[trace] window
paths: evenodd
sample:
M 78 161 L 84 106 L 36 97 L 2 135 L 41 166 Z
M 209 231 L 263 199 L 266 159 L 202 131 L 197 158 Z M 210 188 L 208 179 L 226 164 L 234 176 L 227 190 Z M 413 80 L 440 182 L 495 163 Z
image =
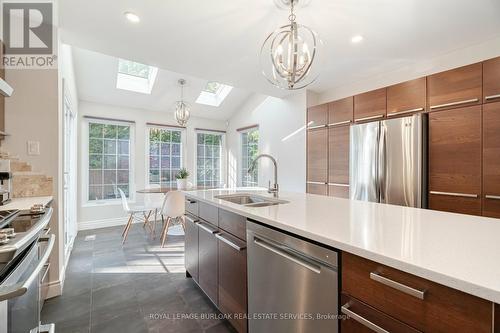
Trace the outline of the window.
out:
M 223 134 L 209 133 L 198 132 L 197 135 L 197 185 L 205 187 L 219 187 L 221 184 L 222 148 Z
M 127 90 L 140 93 L 150 94 L 154 85 L 158 71 L 158 68 L 135 62 L 119 58 L 117 78 L 117 89 Z
M 209 81 L 206 85 L 204 89 L 200 94 L 195 103 L 202 104 L 217 107 L 221 105 L 225 98 L 226 98 L 233 88 L 233 87 L 226 85 L 213 81 Z
M 89 159 L 88 196 L 88 201 L 116 199 L 120 197 L 118 188 L 122 189 L 126 196 L 129 197 L 130 191 L 130 125 L 120 125 L 108 123 L 94 122 L 89 122 L 89 144 L 88 155 Z
M 162 186 L 175 186 L 176 176 L 182 166 L 182 153 L 181 130 L 168 128 L 163 128 L 149 127 L 149 184 L 158 184 Z
M 258 153 L 259 135 L 258 128 L 254 128 L 242 133 L 241 132 L 242 152 L 242 186 L 258 186 L 258 170 L 257 166 L 249 175 L 248 171 L 253 161 L 256 157 Z

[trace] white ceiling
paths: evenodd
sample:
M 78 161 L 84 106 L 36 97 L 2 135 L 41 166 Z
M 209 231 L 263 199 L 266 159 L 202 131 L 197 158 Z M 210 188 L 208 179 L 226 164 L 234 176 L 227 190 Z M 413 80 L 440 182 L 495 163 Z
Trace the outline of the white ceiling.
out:
M 67 43 L 92 50 L 157 66 L 161 68 L 225 83 L 248 90 L 281 97 L 288 93 L 274 88 L 262 77 L 257 56 L 262 42 L 268 33 L 287 22 L 287 12 L 276 8 L 272 0 L 212 0 L 208 1 L 192 0 L 151 0 L 145 1 L 129 0 L 113 1 L 91 0 L 65 0 L 60 2 L 60 22 L 63 40 Z M 326 62 L 320 78 L 311 88 L 316 92 L 322 92 L 349 82 L 366 79 L 382 72 L 389 72 L 493 38 L 500 35 L 500 0 L 312 0 L 309 6 L 297 11 L 298 21 L 311 27 L 319 33 L 325 43 Z M 132 24 L 123 17 L 124 11 L 132 11 L 141 17 L 140 24 Z M 364 41 L 356 46 L 350 43 L 351 37 L 357 34 L 364 35 Z
M 82 100 L 125 107 L 167 112 L 174 112 L 174 103 L 180 99 L 180 87 L 177 82 L 181 77 L 187 80 L 184 90 L 184 100 L 190 104 L 192 115 L 205 118 L 227 120 L 253 93 L 236 88 L 234 88 L 219 107 L 213 107 L 194 103 L 201 91 L 206 86 L 207 80 L 159 69 L 151 95 L 133 92 L 116 88 L 118 64 L 118 58 L 74 47 L 72 51 L 79 97 Z

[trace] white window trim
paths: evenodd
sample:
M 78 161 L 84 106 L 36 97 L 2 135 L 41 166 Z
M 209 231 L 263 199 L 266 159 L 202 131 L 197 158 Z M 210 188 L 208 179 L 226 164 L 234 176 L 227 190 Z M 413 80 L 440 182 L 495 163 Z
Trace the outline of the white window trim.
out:
M 83 118 L 81 135 L 82 141 L 82 149 L 83 153 L 81 165 L 84 171 L 82 176 L 83 176 L 81 193 L 82 197 L 82 207 L 95 207 L 106 206 L 121 205 L 121 198 L 100 200 L 88 200 L 89 192 L 89 124 L 94 123 L 118 125 L 122 126 L 127 124 L 130 128 L 130 137 L 129 154 L 130 158 L 129 165 L 129 196 L 128 201 L 134 203 L 136 198 L 135 193 L 135 168 L 134 164 L 135 148 L 135 123 L 124 122 L 111 120 L 91 119 Z
M 145 182 L 144 186 L 147 188 L 151 186 L 149 181 L 150 151 L 150 145 L 149 132 L 151 128 L 166 129 L 180 131 L 181 133 L 181 163 L 180 168 L 184 168 L 186 164 L 186 158 L 185 149 L 187 144 L 186 139 L 186 128 L 182 128 L 173 126 L 160 126 L 152 124 L 146 124 L 145 129 L 145 149 L 146 154 L 145 163 L 145 178 L 144 182 Z
M 238 186 L 243 187 L 243 179 L 242 175 L 243 169 L 243 149 L 242 144 L 243 146 L 242 135 L 244 134 L 255 130 L 259 131 L 258 152 L 262 151 L 261 150 L 261 147 L 260 130 L 259 126 L 255 126 L 244 130 L 238 131 L 238 169 L 238 173 L 237 177 L 238 181 Z M 260 170 L 260 166 L 258 165 L 256 185 L 254 185 L 258 187 L 259 185 L 260 176 L 261 172 Z
M 197 171 L 198 165 L 197 166 L 198 158 L 198 150 L 197 135 L 198 133 L 205 134 L 217 134 L 222 135 L 221 149 L 220 181 L 220 186 L 224 187 L 226 182 L 225 178 L 226 156 L 226 133 L 219 132 L 215 131 L 201 130 L 195 130 L 194 143 L 194 155 L 193 182 L 198 187 Z

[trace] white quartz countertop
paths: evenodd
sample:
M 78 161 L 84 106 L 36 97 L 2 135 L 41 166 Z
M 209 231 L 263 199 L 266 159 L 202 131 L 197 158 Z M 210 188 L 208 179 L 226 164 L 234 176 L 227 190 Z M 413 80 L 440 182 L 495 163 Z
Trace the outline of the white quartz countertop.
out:
M 41 204 L 46 205 L 53 200 L 53 196 L 42 196 L 40 197 L 32 197 L 12 198 L 6 205 L 0 206 L 0 211 L 11 210 L 28 210 L 35 204 Z
M 500 219 L 487 218 L 391 205 L 366 202 L 299 193 L 281 192 L 279 199 L 289 201 L 289 203 L 265 207 L 248 207 L 215 198 L 218 195 L 250 192 L 256 194 L 269 196 L 265 191 L 242 189 L 226 189 L 222 190 L 209 190 L 187 191 L 186 195 L 258 221 L 321 243 L 401 270 L 500 304 Z

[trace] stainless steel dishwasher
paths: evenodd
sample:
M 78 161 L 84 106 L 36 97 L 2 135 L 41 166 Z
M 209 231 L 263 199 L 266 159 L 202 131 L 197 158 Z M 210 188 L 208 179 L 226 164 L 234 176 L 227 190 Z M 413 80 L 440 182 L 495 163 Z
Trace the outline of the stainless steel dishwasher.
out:
M 338 261 L 337 252 L 249 221 L 247 227 L 248 298 L 249 333 L 274 332 L 279 333 L 308 332 L 320 333 L 325 332 L 332 333 L 338 332 Z

